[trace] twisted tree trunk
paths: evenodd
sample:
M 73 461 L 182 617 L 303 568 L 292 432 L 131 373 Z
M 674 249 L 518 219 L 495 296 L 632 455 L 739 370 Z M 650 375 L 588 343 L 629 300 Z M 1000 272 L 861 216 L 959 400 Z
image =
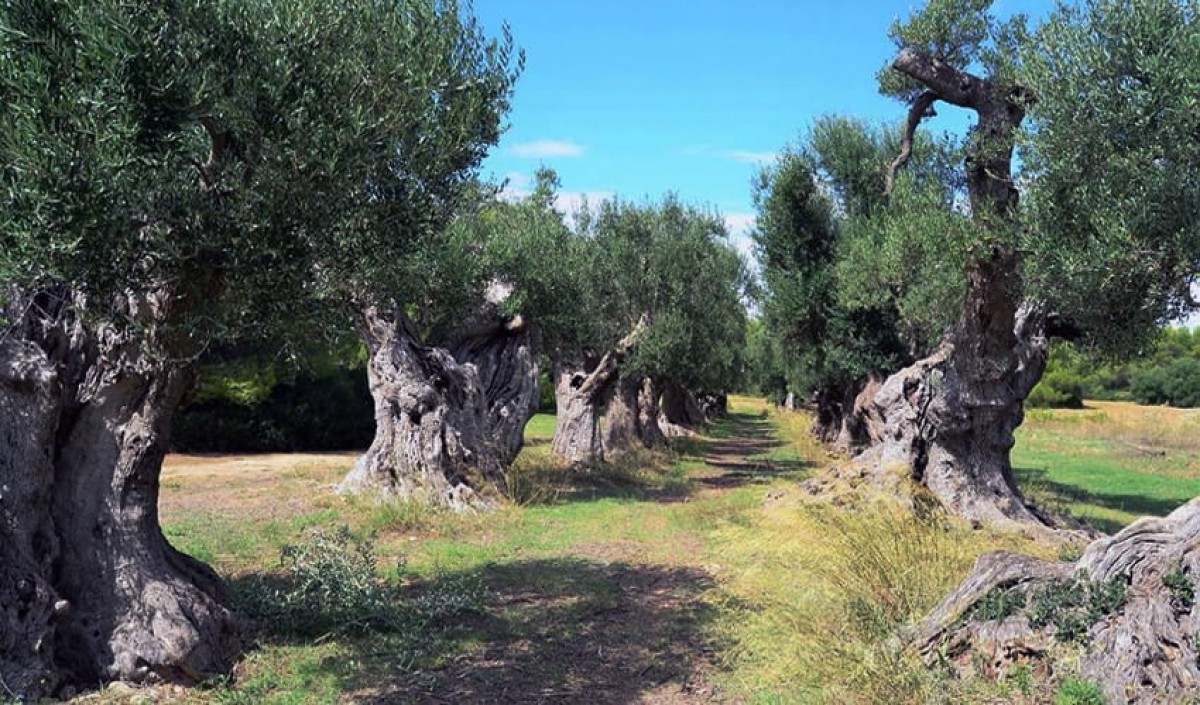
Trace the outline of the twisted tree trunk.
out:
M 44 295 L 10 297 L 12 327 L 0 349 L 0 434 L 8 441 L 0 452 L 0 508 L 5 536 L 0 582 L 6 625 L 0 671 L 7 688 L 32 699 L 60 688 L 114 681 L 191 683 L 229 670 L 240 643 L 223 583 L 209 567 L 173 549 L 162 534 L 157 516 L 158 480 L 167 446 L 171 419 L 194 378 L 190 370 L 151 357 L 159 326 L 169 317 L 169 297 L 129 296 L 126 314 L 143 325 L 137 333 L 110 327 L 89 328 L 77 319 L 69 301 Z
M 1042 522 L 1026 505 L 1013 480 L 1009 456 L 1014 430 L 1023 421 L 1022 402 L 1044 372 L 1046 349 L 1043 313 L 1029 305 L 1018 315 L 1021 302 L 1020 255 L 1007 241 L 1018 196 L 1010 175 L 1014 137 L 1032 97 L 1020 86 L 1008 86 L 985 80 L 907 48 L 894 61 L 893 67 L 928 88 L 912 104 L 900 155 L 892 165 L 886 182 L 890 191 L 896 171 L 906 163 L 911 152 L 913 131 L 938 99 L 973 110 L 978 116 L 966 165 L 972 216 L 980 231 L 980 239 L 968 256 L 965 297 L 957 322 L 932 354 L 890 377 L 873 398 L 886 427 L 882 442 L 858 457 L 883 475 L 898 466 L 906 469 L 912 479 L 930 489 L 950 511 L 979 523 L 1038 524 Z
M 661 447 L 665 441 L 658 424 L 659 411 L 657 386 L 651 379 L 638 376 L 618 374 L 602 418 L 602 444 L 606 457 L 616 457 L 637 449 L 655 449 Z
M 1200 604 L 1197 600 L 1200 571 L 1200 500 L 1193 500 L 1164 518 L 1142 518 L 1115 535 L 1092 542 L 1076 563 L 1053 563 L 1008 553 L 992 553 L 980 558 L 970 576 L 920 624 L 912 642 L 928 662 L 947 660 L 960 670 L 981 669 L 987 677 L 1000 677 L 1017 663 L 1044 662 L 1052 671 L 1077 667 L 1084 677 L 1101 685 L 1110 703 L 1181 703 L 1200 692 Z M 1066 654 L 1062 645 L 1075 646 L 1082 654 L 1059 664 L 1054 658 Z
M 521 318 L 503 319 L 491 305 L 465 326 L 452 343 L 453 351 L 423 343 L 402 311 L 396 305 L 385 310 L 371 306 L 364 311 L 358 325 L 369 350 L 368 380 L 375 403 L 376 433 L 373 443 L 339 487 L 342 493 L 375 493 L 385 498 L 415 498 L 461 510 L 493 506 L 497 489 L 503 486 L 504 470 L 521 449 L 524 426 L 536 411 L 537 398 L 536 329 Z
M 661 411 L 659 426 L 665 436 L 681 436 L 692 435 L 694 428 L 708 423 L 708 417 L 691 391 L 676 383 L 669 383 L 663 387 L 661 398 Z
M 562 359 L 556 360 L 554 369 L 557 412 L 556 426 L 552 447 L 555 454 L 573 464 L 604 463 L 606 447 L 602 433 L 601 418 L 612 401 L 621 363 L 648 326 L 648 319 L 643 315 L 635 325 L 630 333 L 591 365 Z

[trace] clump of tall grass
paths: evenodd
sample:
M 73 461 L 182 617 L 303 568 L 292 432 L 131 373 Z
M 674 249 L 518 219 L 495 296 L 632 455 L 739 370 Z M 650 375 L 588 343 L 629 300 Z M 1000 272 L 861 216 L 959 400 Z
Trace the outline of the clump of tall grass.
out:
M 779 506 L 765 508 L 751 527 L 728 525 L 718 532 L 720 554 L 728 558 L 730 575 L 725 583 L 729 614 L 718 627 L 718 638 L 729 645 L 729 664 L 735 688 L 783 702 L 874 703 L 926 703 L 946 701 L 947 682 L 938 671 L 931 671 L 905 647 L 901 632 L 929 612 L 961 581 L 981 553 L 1021 540 L 958 528 L 933 512 L 920 516 L 881 504 L 849 511 L 833 506 Z

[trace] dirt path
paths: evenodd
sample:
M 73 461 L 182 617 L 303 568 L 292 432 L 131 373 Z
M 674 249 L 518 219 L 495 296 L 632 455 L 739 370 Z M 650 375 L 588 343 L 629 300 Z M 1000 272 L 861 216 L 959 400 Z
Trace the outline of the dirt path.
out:
M 421 551 L 426 541 L 455 543 L 453 547 L 427 550 L 483 554 L 465 563 L 466 568 L 427 580 L 463 580 L 484 586 L 488 595 L 485 615 L 450 625 L 421 645 L 423 667 L 412 671 L 403 653 L 391 653 L 389 642 L 371 636 L 339 643 L 338 656 L 316 667 L 336 680 L 335 696 L 348 703 L 515 704 L 561 703 L 694 705 L 740 702 L 716 686 L 713 676 L 721 666 L 711 629 L 717 614 L 718 557 L 708 550 L 711 530 L 734 509 L 729 499 L 743 487 L 796 473 L 806 465 L 783 454 L 774 426 L 759 407 L 740 407 L 706 436 L 691 439 L 686 459 L 691 483 L 680 492 L 626 490 L 632 494 L 580 496 L 550 507 L 518 510 L 494 529 L 475 522 L 418 539 L 405 533 L 379 545 L 381 559 L 396 560 L 388 551 Z M 336 522 L 356 519 L 331 489 L 354 461 L 353 453 L 234 456 L 171 456 L 164 467 L 161 509 L 165 524 L 200 520 L 218 527 L 277 527 L 291 518 L 327 514 Z M 327 702 L 326 696 L 296 692 L 285 678 L 267 689 L 288 702 Z M 253 658 L 238 667 L 238 677 L 255 693 L 255 679 L 274 676 L 256 673 Z M 274 570 L 256 559 L 233 558 L 234 573 Z M 294 642 L 264 634 L 259 643 L 264 649 L 294 648 Z M 170 690 L 137 702 L 177 702 Z M 432 586 L 420 582 L 406 586 L 417 597 Z M 201 691 L 189 691 L 184 702 L 207 702 Z
M 475 625 L 484 642 L 438 668 L 358 692 L 358 701 L 377 703 L 561 703 L 694 705 L 737 702 L 713 683 L 712 674 L 721 666 L 708 627 L 716 615 L 712 598 L 717 579 L 705 561 L 708 525 L 662 536 L 676 551 L 664 561 L 646 561 L 646 544 L 635 540 L 601 540 L 575 547 L 571 555 L 495 564 L 477 574 L 498 597 L 496 616 Z M 705 465 L 692 473 L 696 485 L 686 501 L 659 499 L 643 508 L 645 514 L 663 513 L 664 526 L 672 525 L 691 503 L 706 502 L 720 512 L 722 497 L 741 486 L 795 470 L 798 463 L 761 459 L 781 445 L 769 420 L 755 412 L 735 414 L 715 429 L 720 438 L 696 438 Z

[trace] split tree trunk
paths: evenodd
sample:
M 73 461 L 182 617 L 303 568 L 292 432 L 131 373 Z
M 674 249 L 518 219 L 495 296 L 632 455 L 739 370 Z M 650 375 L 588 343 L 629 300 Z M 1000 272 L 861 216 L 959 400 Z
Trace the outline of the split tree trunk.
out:
M 603 462 L 604 457 L 600 431 L 600 410 L 610 392 L 611 379 L 600 377 L 586 372 L 586 366 L 556 361 L 554 368 L 556 403 L 556 426 L 551 448 L 556 455 L 573 464 L 586 464 Z
M 573 464 L 592 464 L 605 462 L 606 445 L 602 431 L 601 418 L 607 411 L 615 394 L 621 363 L 648 326 L 648 319 L 643 315 L 628 335 L 592 364 L 561 359 L 556 360 L 554 372 L 557 413 L 555 434 L 552 443 L 552 449 L 556 455 Z
M 1053 673 L 1060 665 L 1052 660 L 1064 651 L 1054 643 L 1076 644 L 1083 654 L 1063 665 L 1067 676 L 1076 664 L 1082 676 L 1101 685 L 1110 703 L 1142 703 L 1183 702 L 1200 691 L 1200 601 L 1200 500 L 1193 500 L 1164 518 L 1142 518 L 1115 535 L 1092 542 L 1077 563 L 1054 563 L 1008 553 L 990 553 L 980 558 L 970 576 L 919 626 L 913 642 L 928 662 L 947 662 L 963 671 L 977 669 L 986 677 L 1000 678 L 1016 664 L 1044 662 Z
M 448 349 L 423 344 L 404 313 L 394 306 L 386 310 L 370 306 L 358 322 L 369 352 L 368 378 L 375 405 L 376 431 L 374 442 L 339 486 L 340 493 L 374 493 L 386 498 L 414 498 L 462 510 L 493 506 L 495 491 L 503 486 L 504 470 L 521 449 L 524 426 L 536 411 L 538 388 L 536 356 L 536 330 L 519 317 L 509 320 L 494 319 L 488 326 L 475 319 L 456 338 L 453 355 Z
M 659 426 L 665 436 L 680 436 L 693 435 L 695 427 L 705 425 L 709 420 L 693 393 L 679 384 L 671 383 L 664 386 L 661 398 L 661 413 L 659 421 Z
M 15 324 L 0 350 L 0 435 L 7 441 L 0 453 L 0 508 L 5 536 L 0 581 L 6 625 L 0 667 L 6 687 L 31 699 L 62 689 L 113 681 L 192 683 L 228 671 L 241 643 L 222 582 L 209 567 L 173 549 L 162 534 L 157 513 L 159 478 L 172 418 L 193 379 L 191 371 L 151 358 L 147 351 L 155 326 L 166 318 L 164 299 L 130 297 L 128 315 L 146 326 L 138 335 L 110 328 L 90 329 L 76 319 L 69 303 L 49 296 L 16 297 L 11 302 Z
M 659 408 L 658 401 L 658 389 L 651 379 L 618 374 L 602 418 L 602 441 L 605 457 L 614 458 L 638 449 L 657 449 L 666 442 L 658 425 Z
M 993 524 L 1041 524 L 1014 485 L 1009 457 L 1014 429 L 1023 421 L 1022 403 L 1045 369 L 1044 315 L 1028 306 L 1018 317 L 1021 296 L 1020 255 L 1006 242 L 1018 196 L 1010 175 L 1015 133 L 1031 98 L 1022 88 L 993 83 L 947 65 L 907 48 L 897 58 L 892 67 L 928 87 L 912 105 L 901 153 L 888 173 L 888 190 L 911 152 L 913 131 L 938 99 L 973 110 L 978 116 L 966 165 L 973 219 L 980 231 L 979 241 L 967 258 L 965 298 L 956 324 L 932 354 L 890 377 L 873 399 L 885 423 L 883 442 L 859 457 L 884 474 L 898 466 L 906 468 L 912 479 L 930 489 L 950 511 L 977 522 Z
M 874 397 L 881 387 L 882 379 L 874 374 L 857 383 L 831 387 L 819 391 L 816 396 L 816 419 L 813 426 L 813 433 L 819 440 L 845 453 L 858 453 L 882 441 L 884 422 L 874 402 Z

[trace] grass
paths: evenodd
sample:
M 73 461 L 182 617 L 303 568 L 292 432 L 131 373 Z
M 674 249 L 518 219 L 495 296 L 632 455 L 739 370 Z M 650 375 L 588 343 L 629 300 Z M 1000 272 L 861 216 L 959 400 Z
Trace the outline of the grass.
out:
M 470 587 L 480 609 L 431 618 L 409 632 L 332 633 L 316 638 L 277 624 L 261 624 L 255 649 L 239 662 L 234 680 L 199 689 L 109 690 L 81 699 L 90 702 L 276 703 L 393 702 L 620 702 L 855 703 L 1050 702 L 1082 692 L 1080 684 L 1047 683 L 1025 670 L 1001 681 L 948 679 L 902 650 L 900 636 L 962 579 L 980 553 L 999 547 L 1050 556 L 1055 550 L 1015 536 L 968 530 L 935 515 L 919 519 L 875 505 L 851 510 L 814 502 L 796 484 L 833 459 L 811 438 L 806 415 L 774 411 L 757 399 L 733 398 L 731 416 L 696 438 L 679 439 L 669 454 L 636 457 L 615 466 L 579 474 L 561 466 L 549 451 L 554 417 L 539 414 L 528 427 L 528 443 L 514 469 L 505 508 L 487 514 L 453 515 L 418 504 L 386 504 L 338 498 L 329 491 L 354 460 L 351 455 L 180 459 L 164 475 L 163 528 L 173 544 L 214 565 L 236 592 L 282 583 L 280 551 L 312 534 L 346 525 L 357 540 L 371 541 L 378 564 L 377 582 L 408 605 L 440 603 Z M 1143 513 L 1164 513 L 1200 492 L 1200 453 L 1195 414 L 1099 403 L 1081 412 L 1031 412 L 1013 457 L 1022 483 L 1038 498 L 1112 530 Z
M 1090 402 L 1087 410 L 1036 410 L 1029 413 L 1025 424 L 1019 430 L 1012 458 L 1019 482 L 1036 500 L 1056 511 L 1064 511 L 1110 534 L 1142 515 L 1164 515 L 1200 493 L 1200 412 L 1159 407 L 1144 407 L 1122 402 Z

